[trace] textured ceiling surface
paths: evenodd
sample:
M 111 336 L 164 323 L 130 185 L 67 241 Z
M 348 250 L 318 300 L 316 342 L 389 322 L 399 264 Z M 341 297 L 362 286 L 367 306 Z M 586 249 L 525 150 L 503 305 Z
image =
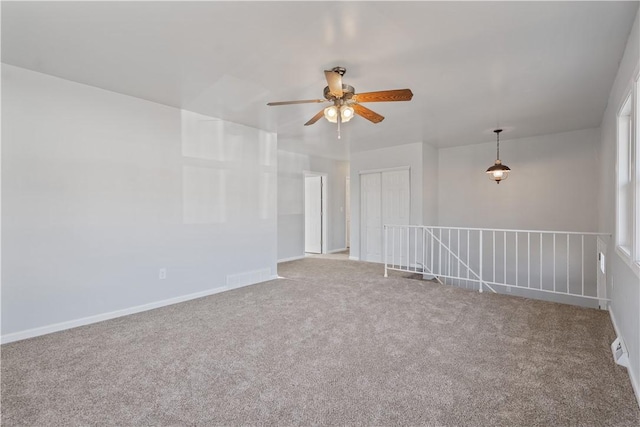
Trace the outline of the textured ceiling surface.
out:
M 280 148 L 346 159 L 349 152 L 423 141 L 440 148 L 492 141 L 495 126 L 504 127 L 503 140 L 599 126 L 639 2 L 3 2 L 2 7 L 2 62 L 278 133 Z M 323 70 L 336 66 L 347 67 L 344 82 L 355 87 L 357 92 L 409 88 L 415 93 L 412 102 L 366 104 L 387 119 L 376 125 L 358 117 L 343 126 L 342 139 L 337 141 L 336 125 L 323 120 L 308 128 L 302 125 L 323 107 L 319 104 L 267 107 L 269 101 L 321 98 L 325 82 Z

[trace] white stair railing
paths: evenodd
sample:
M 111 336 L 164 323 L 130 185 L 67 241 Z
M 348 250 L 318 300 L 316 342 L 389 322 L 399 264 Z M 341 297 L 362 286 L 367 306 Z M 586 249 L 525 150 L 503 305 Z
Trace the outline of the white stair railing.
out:
M 435 277 L 443 283 L 478 290 L 489 289 L 494 292 L 511 293 L 518 295 L 592 306 L 597 303 L 604 308 L 607 302 L 606 287 L 602 282 L 606 278 L 597 271 L 599 254 L 610 238 L 610 234 L 557 231 L 517 230 L 401 225 L 384 225 L 384 250 L 385 278 L 390 270 L 417 273 Z

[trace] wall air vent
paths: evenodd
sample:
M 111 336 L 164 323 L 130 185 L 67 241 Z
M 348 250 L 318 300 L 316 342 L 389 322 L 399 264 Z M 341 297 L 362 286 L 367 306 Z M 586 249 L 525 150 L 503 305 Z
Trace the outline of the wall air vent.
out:
M 624 344 L 622 340 L 618 336 L 611 345 L 612 352 L 614 360 L 616 363 L 627 368 L 628 368 L 629 364 L 628 353 Z

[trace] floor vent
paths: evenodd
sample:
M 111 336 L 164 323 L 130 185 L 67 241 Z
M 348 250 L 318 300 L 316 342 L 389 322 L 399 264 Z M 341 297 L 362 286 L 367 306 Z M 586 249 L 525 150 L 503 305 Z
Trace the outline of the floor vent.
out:
M 611 345 L 612 352 L 614 360 L 616 363 L 627 368 L 628 368 L 629 364 L 628 353 L 625 346 L 623 342 L 620 338 L 616 338 Z
M 271 270 L 268 268 L 263 269 L 239 273 L 235 274 L 227 275 L 227 287 L 232 289 L 235 288 L 249 285 L 265 281 L 271 279 Z

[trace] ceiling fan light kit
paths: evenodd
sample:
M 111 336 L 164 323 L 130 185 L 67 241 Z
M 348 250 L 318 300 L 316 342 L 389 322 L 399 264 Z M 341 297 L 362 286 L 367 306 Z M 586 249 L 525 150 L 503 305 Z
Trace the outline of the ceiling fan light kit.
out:
M 274 106 L 309 103 L 331 102 L 333 105 L 325 108 L 319 112 L 307 122 L 305 126 L 312 125 L 324 116 L 329 122 L 338 124 L 338 137 L 340 140 L 340 125 L 349 121 L 357 114 L 375 124 L 385 120 L 383 116 L 359 104 L 362 102 L 371 102 L 410 101 L 414 95 L 410 89 L 389 90 L 356 94 L 354 87 L 342 83 L 342 77 L 346 72 L 345 67 L 335 67 L 330 70 L 325 70 L 324 74 L 328 84 L 323 91 L 324 99 L 272 102 L 266 105 Z
M 500 159 L 499 150 L 499 135 L 502 131 L 502 129 L 497 129 L 493 131 L 496 133 L 497 143 L 497 154 L 495 162 L 493 166 L 489 167 L 486 171 L 489 178 L 494 181 L 498 184 L 502 181 L 506 180 L 509 176 L 511 169 L 507 166 L 503 164 Z

